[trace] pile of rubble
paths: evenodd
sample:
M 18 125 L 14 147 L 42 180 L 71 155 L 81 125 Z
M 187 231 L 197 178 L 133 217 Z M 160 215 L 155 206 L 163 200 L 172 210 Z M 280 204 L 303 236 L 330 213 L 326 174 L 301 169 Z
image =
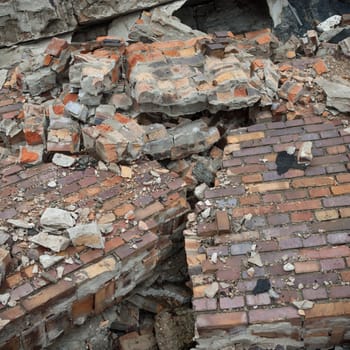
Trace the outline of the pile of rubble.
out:
M 279 241 L 278 231 L 285 229 L 290 214 L 293 222 L 339 220 L 349 217 L 346 187 L 344 201 L 335 200 L 343 210 L 336 215 L 330 208 L 323 220 L 318 212 L 300 217 L 289 212 L 304 210 L 300 204 L 273 218 L 272 211 L 281 210 L 280 206 L 260 204 L 260 193 L 273 191 L 267 202 L 277 203 L 282 191 L 301 187 L 282 179 L 329 174 L 326 185 L 347 182 L 350 102 L 349 65 L 349 15 L 334 16 L 300 38 L 293 36 L 283 44 L 267 29 L 236 35 L 227 31 L 208 34 L 191 31 L 169 20 L 174 32 L 160 31 L 164 12 L 143 13 L 132 28 L 130 36 L 145 42 L 130 43 L 113 36 L 98 37 L 93 41 L 76 43 L 53 37 L 43 53 L 33 55 L 27 52 L 20 64 L 0 71 L 0 170 L 2 195 L 10 198 L 0 204 L 1 282 L 0 343 L 3 348 L 31 348 L 50 346 L 71 324 L 78 325 L 117 302 L 119 311 L 103 318 L 103 327 L 115 332 L 121 349 L 178 349 L 191 344 L 193 315 L 180 309 L 174 317 L 160 311 L 189 305 L 190 295 L 185 283 L 184 259 L 168 270 L 165 263 L 183 248 L 182 232 L 185 228 L 185 245 L 195 312 L 199 349 L 212 344 L 212 338 L 228 347 L 237 341 L 249 344 L 274 334 L 270 329 L 251 340 L 247 335 L 228 338 L 232 344 L 221 342 L 219 333 L 238 326 L 245 333 L 250 323 L 282 321 L 280 316 L 261 316 L 254 306 L 270 306 L 278 293 L 269 286 L 263 298 L 243 294 L 252 290 L 253 277 L 280 274 L 270 257 L 261 260 L 259 252 L 277 250 L 285 272 L 295 272 L 295 255 L 284 257 L 283 250 L 304 248 L 302 239 L 293 236 L 302 226 L 294 225 L 288 239 Z M 312 164 L 313 155 L 340 164 L 305 173 L 305 160 Z M 326 244 L 348 244 L 346 231 L 341 237 L 325 235 L 315 249 Z M 343 282 L 347 283 L 348 250 L 344 248 L 341 265 Z M 340 337 L 326 341 L 333 345 L 348 340 L 345 326 Z M 293 346 L 302 346 L 302 333 L 291 335 Z M 286 307 L 292 321 L 306 315 Z M 170 319 L 176 324 L 183 322 L 187 327 L 164 327 L 163 322 Z M 171 38 L 182 30 L 184 40 L 156 41 Z M 286 159 L 295 167 L 291 174 L 284 170 Z M 323 344 L 310 335 L 310 346 Z M 280 166 L 274 153 L 284 152 Z M 318 141 L 317 149 L 311 149 L 310 141 Z M 332 189 L 323 195 L 341 195 Z M 193 203 L 194 212 L 185 221 L 190 208 Z M 275 226 L 268 235 L 266 225 Z M 300 310 L 300 300 L 292 294 Z M 125 318 L 125 313 L 133 315 L 132 320 Z M 246 129 L 236 128 L 256 123 Z M 240 271 L 241 261 L 247 269 Z M 263 270 L 267 262 L 272 269 Z M 163 340 L 172 336 L 171 344 Z

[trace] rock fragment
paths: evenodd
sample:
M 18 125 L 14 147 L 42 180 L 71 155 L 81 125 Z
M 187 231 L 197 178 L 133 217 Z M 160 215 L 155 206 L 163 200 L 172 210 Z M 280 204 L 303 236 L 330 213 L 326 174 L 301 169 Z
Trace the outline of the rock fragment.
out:
M 52 235 L 49 234 L 45 232 L 40 232 L 40 233 L 28 239 L 30 241 L 39 245 L 50 249 L 55 252 L 59 252 L 66 249 L 69 245 L 71 241 L 67 238 L 62 236 Z
M 40 223 L 42 226 L 53 227 L 51 228 L 62 229 L 72 227 L 75 225 L 75 221 L 70 212 L 61 209 L 55 208 L 46 208 L 40 219 Z
M 101 234 L 100 228 L 96 222 L 82 225 L 78 225 L 72 228 L 68 229 L 69 236 L 72 241 L 73 245 L 76 246 L 83 245 L 88 247 L 95 248 L 104 249 L 104 240 Z
M 53 156 L 52 162 L 57 165 L 63 167 L 68 167 L 72 166 L 75 162 L 75 158 L 58 153 L 54 153 L 56 154 Z

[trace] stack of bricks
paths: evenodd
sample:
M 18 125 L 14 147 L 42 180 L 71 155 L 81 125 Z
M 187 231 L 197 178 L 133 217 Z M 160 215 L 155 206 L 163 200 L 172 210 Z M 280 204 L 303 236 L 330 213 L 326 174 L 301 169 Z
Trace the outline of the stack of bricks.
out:
M 346 129 L 339 120 L 329 121 L 319 117 L 308 117 L 285 122 L 263 123 L 232 131 L 227 137 L 227 145 L 224 152 L 223 168 L 217 175 L 215 187 L 206 191 L 204 200 L 207 208 L 211 208 L 211 215 L 204 219 L 198 206 L 196 220 L 188 225 L 185 235 L 185 242 L 188 265 L 193 287 L 193 305 L 196 316 L 196 326 L 199 336 L 198 349 L 218 349 L 238 343 L 269 344 L 271 349 L 278 344 L 288 344 L 297 348 L 317 349 L 330 347 L 350 341 L 350 149 L 350 128 Z M 313 141 L 313 160 L 305 170 L 291 169 L 282 175 L 278 175 L 275 162 L 277 153 L 294 145 L 298 151 L 304 141 Z M 268 279 L 279 297 L 274 299 L 271 293 L 252 294 L 258 279 Z M 313 308 L 300 311 L 292 302 L 305 300 L 313 301 Z M 257 253 L 261 260 L 258 266 L 247 260 Z
M 73 324 L 82 324 L 86 317 L 101 313 L 107 306 L 119 301 L 137 285 L 151 276 L 156 266 L 175 251 L 176 239 L 183 228 L 188 208 L 185 183 L 176 174 L 161 168 L 157 162 L 138 163 L 131 167 L 132 178 L 118 176 L 113 173 L 89 167 L 84 170 L 73 170 L 46 163 L 27 169 L 16 163 L 14 157 L 9 157 L 1 163 L 0 173 L 1 179 L 0 189 L 3 200 L 0 204 L 0 225 L 9 227 L 9 234 L 14 229 L 7 223 L 7 219 L 31 219 L 39 229 L 38 225 L 40 216 L 46 207 L 55 206 L 60 209 L 83 211 L 87 216 L 81 215 L 78 219 L 87 222 L 96 221 L 100 224 L 111 224 L 113 229 L 104 235 L 105 240 L 104 249 L 93 249 L 82 246 L 70 246 L 59 253 L 64 259 L 54 266 L 44 269 L 37 258 L 48 251 L 45 248 L 31 244 L 28 235 L 17 241 L 10 242 L 12 254 L 20 259 L 21 255 L 27 256 L 30 250 L 37 257 L 26 265 L 7 274 L 2 285 L 2 294 L 9 293 L 10 297 L 15 303 L 10 306 L 0 305 L 0 349 L 32 349 L 43 348 L 50 344 L 60 335 L 71 328 Z M 52 180 L 58 185 L 54 188 L 47 185 Z M 58 275 L 58 268 L 63 270 L 63 276 Z M 160 176 L 153 176 L 157 170 Z

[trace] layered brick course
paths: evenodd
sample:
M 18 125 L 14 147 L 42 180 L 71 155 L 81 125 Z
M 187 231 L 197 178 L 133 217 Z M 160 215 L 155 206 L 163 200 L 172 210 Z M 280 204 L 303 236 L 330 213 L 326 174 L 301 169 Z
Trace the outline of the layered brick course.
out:
M 15 157 L 9 157 L 1 162 L 0 168 L 1 180 L 0 225 L 7 225 L 6 219 L 30 218 L 37 226 L 40 216 L 46 207 L 66 208 L 74 204 L 75 210 L 88 210 L 88 216 L 80 215 L 77 221 L 86 222 L 95 220 L 99 223 L 111 223 L 114 229 L 105 235 L 105 249 L 92 249 L 81 246 L 70 246 L 59 254 L 66 259 L 45 270 L 37 261 L 30 262 L 28 266 L 16 270 L 7 275 L 3 285 L 1 294 L 9 292 L 16 305 L 8 306 L 0 305 L 0 349 L 27 349 L 42 348 L 53 342 L 56 338 L 75 324 L 80 324 L 89 316 L 100 313 L 108 306 L 120 300 L 139 283 L 151 276 L 155 268 L 172 250 L 183 225 L 188 206 L 186 199 L 186 186 L 175 173 L 159 170 L 160 176 L 156 178 L 149 173 L 161 168 L 157 161 L 140 162 L 132 166 L 133 179 L 123 178 L 113 173 L 89 167 L 83 170 L 77 170 L 62 168 L 50 163 L 27 169 L 15 163 Z M 31 244 L 28 240 L 29 236 L 25 235 L 23 239 L 13 242 L 12 254 L 17 256 L 30 250 L 38 256 L 46 252 L 45 248 Z M 47 187 L 48 181 L 56 180 L 57 188 Z M 64 267 L 62 278 L 57 275 L 56 267 Z M 138 227 L 141 220 L 149 228 L 142 230 Z M 33 265 L 39 267 L 36 272 Z
M 349 215 L 350 197 L 349 164 L 350 160 L 349 137 L 340 121 L 328 121 L 323 118 L 311 116 L 291 121 L 259 124 L 230 132 L 227 138 L 228 144 L 224 152 L 223 169 L 217 174 L 216 187 L 207 191 L 204 200 L 211 213 L 209 219 L 203 219 L 199 211 L 195 222 L 189 223 L 185 235 L 187 257 L 194 293 L 193 300 L 197 323 L 199 349 L 217 349 L 214 339 L 221 346 L 242 343 L 269 344 L 273 346 L 283 342 L 300 349 L 304 347 L 308 349 L 325 348 L 350 341 L 350 287 L 349 283 L 350 259 L 350 219 Z M 313 140 L 313 160 L 305 170 L 291 169 L 281 176 L 277 174 L 275 160 L 278 152 L 294 145 L 298 150 L 304 140 Z M 275 300 L 267 293 L 254 295 L 252 291 L 259 278 L 268 278 L 273 288 L 280 296 Z M 309 310 L 298 310 L 291 302 L 309 300 L 316 304 Z M 247 262 L 254 250 L 260 255 L 262 266 Z M 219 288 L 215 296 L 206 297 L 208 289 L 214 282 L 219 282 Z M 283 268 L 288 262 L 294 266 L 294 271 L 286 272 Z M 215 252 L 217 263 L 212 259 Z

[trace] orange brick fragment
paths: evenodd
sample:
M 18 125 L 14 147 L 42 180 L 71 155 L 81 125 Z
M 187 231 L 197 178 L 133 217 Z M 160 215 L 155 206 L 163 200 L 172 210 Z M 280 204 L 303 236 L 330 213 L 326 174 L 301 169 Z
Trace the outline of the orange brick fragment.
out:
M 328 72 L 328 68 L 325 63 L 322 59 L 321 59 L 314 63 L 313 67 L 317 74 L 320 75 L 324 74 L 324 73 Z

